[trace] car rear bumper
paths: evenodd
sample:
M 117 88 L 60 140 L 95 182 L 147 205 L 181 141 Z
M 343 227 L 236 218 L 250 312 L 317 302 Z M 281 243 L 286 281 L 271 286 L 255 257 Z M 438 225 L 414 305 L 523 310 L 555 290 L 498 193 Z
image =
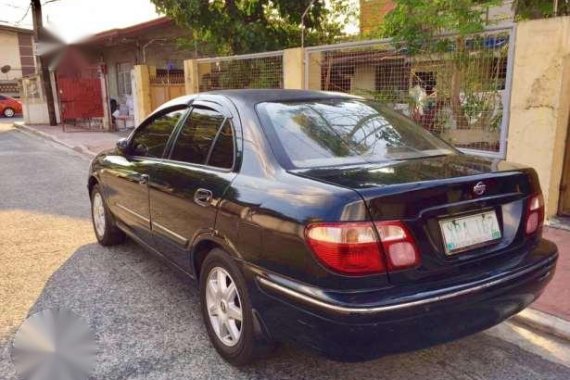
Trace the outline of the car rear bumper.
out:
M 348 361 L 367 360 L 387 354 L 413 350 L 445 342 L 478 332 L 498 324 L 531 304 L 541 293 L 554 274 L 557 257 L 557 248 L 553 243 L 543 240 L 538 245 L 517 268 L 491 276 L 482 280 L 435 291 L 418 292 L 387 301 L 383 300 L 374 303 L 358 304 L 335 301 L 317 290 L 278 276 L 253 269 L 246 276 L 255 281 L 251 287 L 253 304 L 261 321 L 272 338 L 281 341 L 291 341 L 335 359 Z

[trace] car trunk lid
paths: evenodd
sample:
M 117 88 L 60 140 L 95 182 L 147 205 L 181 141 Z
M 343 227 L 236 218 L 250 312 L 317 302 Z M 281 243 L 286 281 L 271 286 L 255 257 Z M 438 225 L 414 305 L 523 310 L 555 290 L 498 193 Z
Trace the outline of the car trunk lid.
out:
M 488 271 L 513 259 L 513 250 L 525 243 L 526 238 L 522 226 L 528 196 L 540 192 L 536 174 L 533 170 L 514 165 L 501 160 L 493 160 L 462 155 L 450 155 L 354 167 L 293 170 L 298 175 L 356 190 L 365 199 L 372 221 L 391 220 L 403 221 L 415 237 L 421 256 L 421 265 L 417 268 L 390 273 L 391 283 L 428 282 L 453 282 L 460 278 L 464 279 L 472 274 Z M 469 247 L 458 252 L 450 253 L 442 231 L 442 221 L 453 221 L 484 213 L 490 218 L 494 213 L 501 236 L 493 241 Z

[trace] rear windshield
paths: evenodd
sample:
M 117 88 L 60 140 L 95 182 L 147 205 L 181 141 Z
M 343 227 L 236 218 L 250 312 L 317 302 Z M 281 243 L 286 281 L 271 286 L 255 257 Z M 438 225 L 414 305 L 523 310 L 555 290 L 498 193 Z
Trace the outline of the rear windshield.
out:
M 458 153 L 455 149 L 422 128 L 409 119 L 383 105 L 370 101 L 354 99 L 328 99 L 314 101 L 292 102 L 265 102 L 257 106 L 261 119 L 269 130 L 270 139 L 276 142 L 280 151 L 295 168 L 304 168 L 372 163 L 446 155 Z

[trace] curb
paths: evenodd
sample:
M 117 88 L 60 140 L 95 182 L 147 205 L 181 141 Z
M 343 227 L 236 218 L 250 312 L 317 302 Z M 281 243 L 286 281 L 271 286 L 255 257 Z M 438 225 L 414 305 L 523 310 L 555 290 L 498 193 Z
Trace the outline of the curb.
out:
M 16 122 L 12 124 L 15 128 L 35 135 L 47 140 L 51 141 L 63 146 L 76 152 L 87 156 L 93 158 L 98 154 L 91 151 L 86 147 L 82 145 L 72 145 L 65 142 L 51 135 L 28 126 L 20 122 Z
M 551 228 L 568 231 L 570 231 L 570 225 L 562 221 L 558 218 L 557 217 L 553 217 L 548 219 L 545 223 L 545 225 Z
M 552 315 L 533 309 L 526 309 L 512 317 L 510 321 L 523 326 L 566 340 L 570 342 L 570 322 Z

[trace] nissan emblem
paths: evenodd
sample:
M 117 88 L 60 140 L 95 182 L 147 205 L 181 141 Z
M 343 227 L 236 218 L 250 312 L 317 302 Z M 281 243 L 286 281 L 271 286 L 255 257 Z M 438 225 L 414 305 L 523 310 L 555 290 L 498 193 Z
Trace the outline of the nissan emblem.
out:
M 486 190 L 486 186 L 483 182 L 479 182 L 473 187 L 473 191 L 476 195 L 480 196 L 484 194 Z

